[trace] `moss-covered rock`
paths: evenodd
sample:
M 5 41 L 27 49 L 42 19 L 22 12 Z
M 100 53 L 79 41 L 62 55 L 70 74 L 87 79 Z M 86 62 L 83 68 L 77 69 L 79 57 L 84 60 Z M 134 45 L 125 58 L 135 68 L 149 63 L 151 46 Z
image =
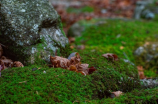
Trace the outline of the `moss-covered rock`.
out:
M 127 92 L 140 87 L 137 71 L 135 67 L 123 61 L 110 62 L 101 56 L 101 53 L 96 54 L 96 53 L 89 54 L 88 50 L 87 52 L 83 52 L 81 55 L 83 61 L 81 62 L 90 64 L 90 66 L 93 66 L 98 70 L 93 73 L 89 75 L 85 76 L 79 73 L 73 72 L 65 69 L 57 68 L 50 68 L 42 66 L 37 65 L 21 68 L 17 68 L 7 69 L 2 71 L 2 76 L 0 79 L 0 102 L 7 103 L 43 103 L 47 102 L 54 103 L 72 103 L 76 101 L 82 101 L 96 99 L 100 99 L 108 97 L 111 92 L 114 91 L 120 90 L 124 92 Z M 33 68 L 37 68 L 37 70 L 33 71 L 32 70 Z M 44 74 L 43 71 L 47 71 Z
M 55 46 L 55 40 L 62 47 L 65 47 L 66 44 L 68 44 L 68 40 L 63 33 L 62 30 L 60 17 L 52 6 L 50 5 L 49 4 L 48 0 L 44 0 L 40 1 L 38 0 L 34 0 L 33 2 L 30 0 L 25 1 L 17 0 L 1 0 L 0 3 L 0 32 L 3 34 L 0 34 L 0 42 L 5 45 L 6 45 L 5 52 L 6 55 L 12 57 L 14 61 L 15 60 L 19 60 L 25 64 L 32 63 L 33 65 L 34 61 L 36 58 L 43 59 L 48 62 L 49 60 L 49 56 L 54 54 L 55 51 L 60 48 Z M 34 57 L 37 56 L 38 54 L 38 57 Z

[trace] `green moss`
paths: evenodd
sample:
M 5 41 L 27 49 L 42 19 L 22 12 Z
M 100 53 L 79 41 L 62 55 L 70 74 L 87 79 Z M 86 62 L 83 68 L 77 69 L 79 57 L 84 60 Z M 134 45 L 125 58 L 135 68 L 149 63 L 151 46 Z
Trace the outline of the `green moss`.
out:
M 101 53 L 96 54 L 96 53 L 89 54 L 87 51 L 81 53 L 82 60 L 83 63 L 87 63 L 91 66 L 95 66 L 97 70 L 93 74 L 85 76 L 78 73 L 63 69 L 59 68 L 48 68 L 47 66 L 35 65 L 29 66 L 22 68 L 17 68 L 7 69 L 2 71 L 2 76 L 0 79 L 0 89 L 1 87 L 0 94 L 0 101 L 6 103 L 8 102 L 13 103 L 35 103 L 42 102 L 40 103 L 48 102 L 55 103 L 53 102 L 64 103 L 77 101 L 81 101 L 96 99 L 101 99 L 108 96 L 111 90 L 112 91 L 121 90 L 125 92 L 131 91 L 135 88 L 139 88 L 140 86 L 137 73 L 136 68 L 122 61 L 112 62 L 107 61 L 106 59 L 101 56 Z M 33 68 L 41 68 L 38 70 L 32 71 Z M 20 83 L 18 82 L 23 82 L 21 81 L 28 81 L 25 83 Z M 46 73 L 42 73 L 45 69 Z M 92 57 L 94 58 L 96 59 L 92 59 Z
M 153 41 L 151 42 L 157 41 L 157 39 L 156 35 L 158 32 L 157 28 L 158 26 L 155 22 L 151 21 L 144 21 L 126 20 L 121 20 L 117 19 L 107 20 L 104 19 L 104 23 L 105 21 L 106 23 L 98 25 L 92 25 L 88 27 L 85 28 L 87 29 L 83 32 L 81 37 L 77 38 L 75 44 L 77 45 L 84 44 L 87 50 L 94 50 L 105 53 L 113 53 L 117 55 L 122 58 L 127 59 L 136 64 L 137 65 L 145 65 L 146 63 L 142 60 L 134 56 L 133 53 L 138 47 L 142 45 L 146 42 L 148 42 Z M 89 22 L 93 23 L 101 20 L 92 20 L 87 22 L 88 24 Z
M 54 46 L 58 47 L 57 54 L 59 56 L 68 57 L 72 51 L 71 47 L 70 49 L 70 44 L 66 44 L 64 48 L 60 43 L 55 41 L 56 40 L 52 40 L 54 41 Z
M 158 96 L 157 94 L 158 90 L 158 86 L 157 88 L 149 89 L 139 89 L 138 91 L 138 89 L 131 91 L 133 92 L 127 93 L 126 93 L 122 95 L 119 97 L 117 97 L 113 99 L 109 98 L 107 99 L 97 100 L 93 100 L 88 103 L 89 104 L 105 104 L 103 103 L 110 104 L 157 104 L 158 100 Z
M 93 12 L 95 10 L 93 8 L 89 6 L 85 6 L 85 7 L 78 8 L 68 7 L 67 10 L 68 13 L 80 13 L 89 12 Z
M 59 24 L 58 22 L 59 26 L 59 27 L 63 35 L 66 37 L 65 32 L 63 30 L 63 25 L 61 21 L 61 17 L 59 17 L 58 20 Z
M 89 75 L 85 76 L 78 73 L 63 69 L 59 68 L 51 68 L 47 67 L 46 63 L 40 62 L 33 65 L 27 66 L 23 68 L 17 68 L 7 69 L 2 71 L 2 76 L 0 79 L 0 102 L 5 103 L 68 103 L 89 103 L 94 104 L 107 103 L 111 104 L 124 103 L 154 103 L 158 101 L 157 88 L 151 89 L 140 89 L 140 82 L 138 76 L 137 68 L 129 63 L 124 62 L 123 58 L 128 58 L 134 62 L 133 50 L 138 46 L 144 44 L 144 42 L 150 40 L 155 41 L 154 34 L 158 32 L 156 29 L 157 24 L 150 22 L 129 21 L 123 22 L 125 21 L 116 20 L 112 21 L 108 20 L 106 24 L 87 26 L 87 29 L 80 38 L 77 38 L 76 45 L 83 44 L 82 41 L 86 45 L 86 49 L 81 51 L 79 50 L 72 50 L 79 52 L 81 57 L 82 63 L 87 63 L 90 67 L 93 66 L 97 69 L 95 72 Z M 59 47 L 58 54 L 66 58 L 71 52 L 70 48 L 68 43 L 64 48 L 61 44 L 54 41 L 55 45 Z M 102 57 L 102 53 L 103 54 L 108 52 L 117 54 L 120 60 L 112 62 L 107 60 L 106 58 Z M 120 90 L 125 94 L 117 98 L 112 99 L 108 98 L 111 92 Z M 43 47 L 41 44 L 37 44 L 37 49 Z M 120 45 L 124 47 L 124 50 L 120 49 Z M 38 69 L 34 71 L 31 70 L 34 68 Z M 124 51 L 127 55 L 127 57 L 123 53 Z M 40 53 L 38 53 L 37 56 L 38 57 Z M 44 70 L 47 73 L 43 73 Z M 149 30 L 152 29 L 153 31 Z

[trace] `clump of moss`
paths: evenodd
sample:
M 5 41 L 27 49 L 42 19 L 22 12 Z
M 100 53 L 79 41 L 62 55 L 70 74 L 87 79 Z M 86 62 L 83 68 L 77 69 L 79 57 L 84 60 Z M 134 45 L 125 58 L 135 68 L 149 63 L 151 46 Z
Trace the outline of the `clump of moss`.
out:
M 94 11 L 93 7 L 87 6 L 83 6 L 85 7 L 75 8 L 71 7 L 67 8 L 67 12 L 70 13 L 80 13 L 89 12 L 93 12 Z
M 138 58 L 133 55 L 134 51 L 140 46 L 142 46 L 146 42 L 153 41 L 151 42 L 157 41 L 157 39 L 156 35 L 158 32 L 158 31 L 156 28 L 158 25 L 158 24 L 154 24 L 156 23 L 152 21 L 145 21 L 127 20 L 114 19 L 110 20 L 104 20 L 102 19 L 101 21 L 105 21 L 105 23 L 104 24 L 96 25 L 92 25 L 85 28 L 87 29 L 83 32 L 81 37 L 76 38 L 76 40 L 75 44 L 77 45 L 84 44 L 86 48 L 87 49 L 91 50 L 95 50 L 106 53 L 113 53 L 125 59 L 127 59 L 134 63 L 136 65 L 145 65 L 145 62 Z M 95 21 L 100 21 L 99 19 L 94 19 L 96 20 L 91 20 L 92 24 Z M 90 21 L 86 22 L 89 23 Z
M 96 89 L 99 89 L 97 93 L 99 93 L 100 98 L 104 97 L 109 93 L 106 91 L 115 91 L 119 90 L 125 92 L 127 92 L 132 90 L 135 88 L 139 88 L 140 86 L 139 82 L 138 73 L 136 67 L 130 64 L 131 63 L 125 63 L 120 57 L 118 61 L 111 62 L 106 59 L 107 58 L 102 57 L 103 52 L 91 52 L 90 54 L 90 50 L 85 50 L 84 52 L 83 50 L 81 54 L 83 63 L 87 63 L 91 65 L 89 66 L 94 66 L 97 70 L 96 72 L 91 75 L 92 79 L 92 83 L 95 85 Z
M 158 86 L 157 88 L 149 89 L 136 89 L 128 93 L 126 93 L 122 95 L 119 97 L 113 99 L 107 98 L 109 99 L 105 99 L 105 98 L 101 100 L 93 100 L 88 103 L 89 104 L 105 104 L 103 103 L 110 104 L 117 104 L 115 103 L 122 104 L 157 104 L 158 100 L 158 96 L 157 94 L 158 90 Z
M 17 68 L 7 69 L 3 71 L 2 72 L 2 76 L 0 79 L 0 89 L 1 87 L 0 94 L 0 101 L 5 103 L 9 102 L 16 103 L 37 103 L 42 102 L 40 103 L 48 102 L 55 103 L 53 102 L 64 103 L 78 101 L 82 101 L 96 99 L 101 99 L 108 96 L 110 92 L 108 91 L 117 91 L 115 90 L 129 91 L 133 90 L 135 88 L 139 88 L 140 85 L 138 79 L 138 75 L 137 75 L 135 67 L 132 66 L 126 63 L 121 61 L 115 62 L 109 62 L 101 56 L 100 57 L 100 53 L 96 54 L 96 53 L 89 54 L 88 51 L 86 52 L 81 53 L 81 58 L 82 56 L 83 63 L 87 63 L 91 66 L 95 66 L 97 70 L 92 74 L 85 76 L 78 73 L 63 69 L 59 68 L 49 68 L 45 66 L 36 65 L 24 67 L 25 68 Z M 33 68 L 37 68 L 37 70 L 33 71 L 32 70 Z M 43 71 L 47 71 L 44 74 Z M 96 59 L 91 59 L 92 57 Z

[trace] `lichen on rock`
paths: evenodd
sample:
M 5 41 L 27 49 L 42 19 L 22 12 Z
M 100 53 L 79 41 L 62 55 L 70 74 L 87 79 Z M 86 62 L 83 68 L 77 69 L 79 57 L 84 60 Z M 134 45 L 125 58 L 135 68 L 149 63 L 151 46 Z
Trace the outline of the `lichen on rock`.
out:
M 49 4 L 48 0 L 41 0 L 43 1 L 36 0 L 32 1 L 32 0 L 23 1 L 19 0 L 1 0 L 0 3 L 0 9 L 1 7 L 0 14 L 0 32 L 3 34 L 0 34 L 0 42 L 7 46 L 8 48 L 4 50 L 7 55 L 17 59 L 23 63 L 25 59 L 25 64 L 31 62 L 32 64 L 34 63 L 33 59 L 35 59 L 35 56 L 39 55 L 38 57 L 45 60 L 45 61 L 49 61 L 49 55 L 52 55 L 59 47 L 58 47 L 54 45 L 54 41 L 59 43 L 63 48 L 67 43 L 68 45 L 68 40 L 65 36 L 62 31 L 60 17 L 54 8 L 50 5 Z

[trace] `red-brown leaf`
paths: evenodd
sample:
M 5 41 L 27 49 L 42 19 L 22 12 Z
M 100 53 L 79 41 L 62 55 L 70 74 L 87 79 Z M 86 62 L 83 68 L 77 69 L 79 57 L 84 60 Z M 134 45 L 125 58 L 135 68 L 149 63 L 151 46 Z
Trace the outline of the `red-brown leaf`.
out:
M 118 56 L 112 53 L 105 53 L 107 54 L 103 54 L 102 56 L 108 59 L 113 61 L 117 61 L 118 60 Z
M 91 74 L 98 69 L 96 69 L 96 68 L 92 66 L 92 68 L 91 66 L 88 70 L 88 73 Z
M 146 78 L 144 74 L 144 70 L 142 66 L 137 66 L 138 74 L 140 79 L 142 79 Z

